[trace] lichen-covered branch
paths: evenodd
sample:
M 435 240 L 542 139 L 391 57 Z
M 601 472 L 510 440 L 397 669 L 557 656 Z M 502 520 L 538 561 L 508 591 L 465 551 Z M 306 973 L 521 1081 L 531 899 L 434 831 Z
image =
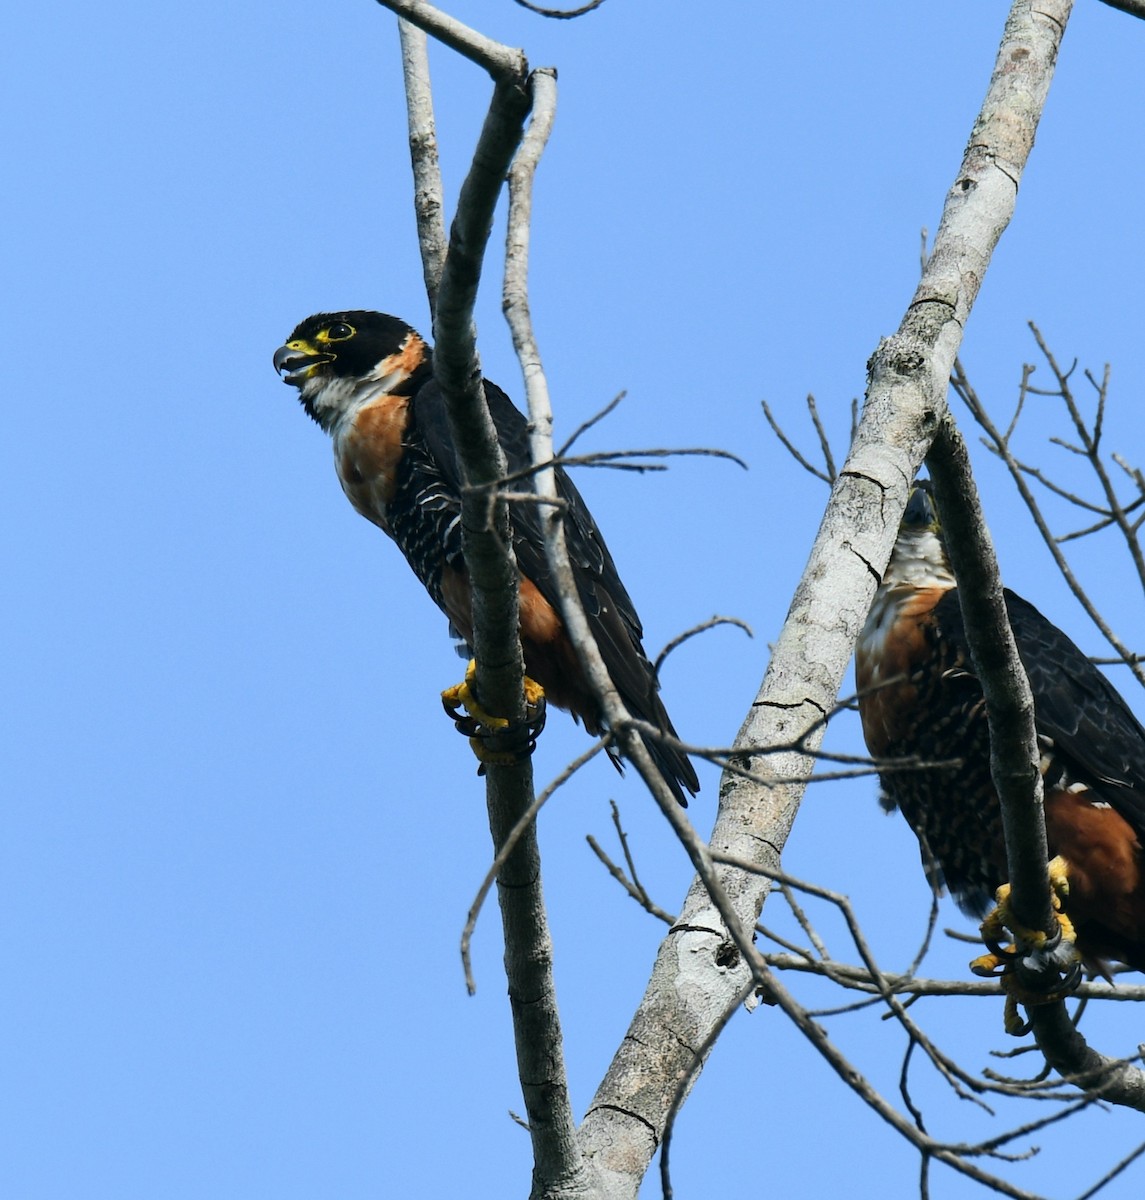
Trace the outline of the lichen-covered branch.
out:
M 1056 1004 L 1028 1009 L 1028 1018 L 1036 1040 L 1047 1060 L 1060 1074 L 1080 1087 L 1094 1092 L 1106 1101 L 1145 1112 L 1145 1069 L 1109 1058 L 1092 1049 L 1071 1021 L 1063 1005 Z
M 737 739 L 738 750 L 751 765 L 754 750 L 785 742 L 817 749 L 821 732 L 800 740 L 832 707 L 856 638 L 891 550 L 910 484 L 945 413 L 945 389 L 964 326 L 995 247 L 1014 210 L 1018 182 L 1030 150 L 1071 5 L 1065 0 L 1035 5 L 1019 0 L 1009 14 L 987 95 L 947 202 L 930 261 L 897 333 L 878 348 L 871 364 L 866 403 L 850 456 L 841 470 L 759 693 Z M 748 977 L 744 956 L 729 953 L 728 937 L 706 887 L 697 879 L 687 897 L 680 920 L 661 946 L 648 989 L 582 1127 L 582 1143 L 601 1168 L 613 1173 L 617 1195 L 635 1195 L 666 1118 L 675 1079 L 691 1068 L 692 1055 Z M 724 853 L 775 869 L 802 796 L 801 782 L 765 786 L 754 780 L 725 775 L 712 845 Z M 771 886 L 766 879 L 728 867 L 719 876 L 743 924 L 753 925 Z M 792 753 L 754 768 L 764 775 L 801 779 L 811 771 L 811 754 Z
M 1132 16 L 1141 19 L 1145 19 L 1145 3 L 1140 0 L 1102 0 L 1102 2 L 1113 8 Z

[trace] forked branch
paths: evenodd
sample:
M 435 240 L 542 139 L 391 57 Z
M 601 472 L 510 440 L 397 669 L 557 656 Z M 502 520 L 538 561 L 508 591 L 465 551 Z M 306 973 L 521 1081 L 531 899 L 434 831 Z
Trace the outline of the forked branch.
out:
M 531 100 L 523 54 L 489 41 L 426 4 L 383 1 L 390 8 L 486 67 L 495 78 L 493 97 L 458 204 L 443 265 L 440 259 L 440 226 L 430 205 L 417 204 L 427 294 L 435 316 L 434 372 L 442 388 L 461 473 L 468 486 L 462 489 L 463 548 L 471 586 L 478 690 L 486 707 L 509 718 L 515 731 L 492 741 L 492 748 L 520 751 L 525 737 L 524 669 L 518 629 L 518 575 L 510 537 L 507 505 L 493 486 L 506 475 L 506 465 L 485 399 L 472 314 L 495 207 L 523 131 Z M 583 1169 L 569 1097 L 552 970 L 552 949 L 541 886 L 539 850 L 532 821 L 527 820 L 499 865 L 498 882 L 518 1065 L 534 1153 L 533 1194 L 546 1194 L 552 1186 L 583 1185 Z M 407 33 L 402 42 L 417 196 L 440 196 L 425 45 Z M 532 760 L 522 755 L 514 765 L 487 765 L 487 800 L 494 850 L 501 848 L 533 804 Z

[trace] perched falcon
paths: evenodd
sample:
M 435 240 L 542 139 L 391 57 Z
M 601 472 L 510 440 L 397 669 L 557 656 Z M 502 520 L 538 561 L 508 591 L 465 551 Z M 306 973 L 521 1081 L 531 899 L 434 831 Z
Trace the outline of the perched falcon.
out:
M 912 756 L 924 761 L 962 760 L 957 768 L 888 771 L 880 776 L 888 809 L 898 806 L 918 838 L 936 891 L 944 882 L 964 910 L 982 916 L 1007 875 L 1000 807 L 991 779 L 988 729 L 983 694 L 970 657 L 956 587 L 927 483 L 912 492 L 891 559 L 855 650 L 860 713 L 867 746 L 876 758 Z M 1006 590 L 1005 599 L 1017 647 L 1032 688 L 1044 786 L 1044 808 L 1050 854 L 1064 858 L 1069 887 L 1065 910 L 1076 930 L 1078 952 L 1092 969 L 1112 959 L 1145 971 L 1145 730 L 1107 679 L 1071 641 L 1026 601 Z
M 473 634 L 469 581 L 463 557 L 460 523 L 461 480 L 441 392 L 433 376 L 431 350 L 417 332 L 393 316 L 357 310 L 313 315 L 301 323 L 274 355 L 274 366 L 287 383 L 297 388 L 305 411 L 332 437 L 338 480 L 357 511 L 392 537 L 438 607 L 447 615 L 455 632 L 472 648 Z M 557 489 L 566 504 L 565 531 L 579 594 L 610 676 L 630 713 L 674 737 L 675 731 L 658 694 L 658 682 L 643 649 L 641 621 L 587 507 L 566 472 L 557 468 Z M 570 711 L 593 735 L 603 732 L 602 716 L 559 614 L 559 594 L 546 562 L 537 510 L 532 504 L 510 505 L 513 545 L 520 573 L 520 623 L 526 669 L 554 704 Z M 485 394 L 511 474 L 531 467 L 527 420 L 500 389 L 486 379 Z M 679 751 L 648 737 L 645 744 L 670 789 L 681 804 L 700 787 L 691 762 Z M 513 484 L 516 490 L 532 488 L 531 476 Z

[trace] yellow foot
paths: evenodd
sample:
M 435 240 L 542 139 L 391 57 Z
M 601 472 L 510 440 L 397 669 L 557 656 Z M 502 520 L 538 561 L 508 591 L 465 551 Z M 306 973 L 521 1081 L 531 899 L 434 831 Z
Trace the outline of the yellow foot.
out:
M 1010 884 L 1003 885 L 995 894 L 996 906 L 981 924 L 981 933 L 989 952 L 973 960 L 969 968 L 978 976 L 998 978 L 1007 997 L 1004 1021 L 1007 1032 L 1020 1037 L 1030 1028 L 1018 1015 L 1017 1004 L 1034 1005 L 1051 1003 L 1070 994 L 1076 986 L 1081 974 L 1074 927 L 1062 909 L 1064 900 L 1069 891 L 1068 865 L 1060 855 L 1048 864 L 1051 887 L 1051 902 L 1058 928 L 1052 936 L 1043 931 L 1026 929 L 1015 920 L 1010 907 Z M 1058 985 L 1048 990 L 1038 990 L 1023 985 L 1015 970 L 1019 962 L 1031 971 L 1055 970 L 1064 976 Z M 1009 938 L 1010 945 L 1001 944 Z
M 538 683 L 526 676 L 524 682 L 528 744 L 523 754 L 511 751 L 494 751 L 485 744 L 485 739 L 508 732 L 512 726 L 509 720 L 491 713 L 482 706 L 476 695 L 476 661 L 470 659 L 463 682 L 441 692 L 443 707 L 459 731 L 469 738 L 470 744 L 481 765 L 478 772 L 483 774 L 486 764 L 514 765 L 532 753 L 536 746 L 536 740 L 545 725 L 546 705 L 544 691 Z
M 479 704 L 476 695 L 476 660 L 470 659 L 463 681 L 441 692 L 444 710 L 455 722 L 459 731 L 468 734 L 479 728 L 488 733 L 496 732 L 508 728 L 509 720 L 489 713 Z M 464 715 L 459 713 L 458 709 L 464 709 Z

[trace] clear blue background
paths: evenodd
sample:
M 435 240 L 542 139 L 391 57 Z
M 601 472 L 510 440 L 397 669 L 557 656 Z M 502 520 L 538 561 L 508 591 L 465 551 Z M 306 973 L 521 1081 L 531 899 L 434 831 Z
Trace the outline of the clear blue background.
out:
M 0 1194 L 14 1198 L 524 1196 L 530 1148 L 506 1111 L 520 1110 L 495 908 L 485 914 L 476 942 L 477 997 L 464 994 L 457 937 L 490 855 L 483 796 L 468 749 L 441 716 L 437 692 L 459 674 L 445 626 L 395 552 L 341 497 L 325 441 L 270 369 L 271 351 L 312 310 L 364 306 L 394 311 L 429 332 L 414 229 L 395 18 L 369 2 L 18 6 L 5 21 L 2 327 L 6 414 L 0 474 L 5 574 L 0 866 Z M 686 645 L 665 669 L 665 698 L 685 737 L 726 745 L 755 693 L 826 497 L 765 428 L 761 398 L 810 451 L 803 396 L 814 391 L 841 459 L 867 356 L 897 325 L 918 273 L 920 228 L 934 229 L 988 78 L 1007 5 L 705 5 L 614 0 L 578 22 L 546 22 L 503 0 L 455 0 L 450 11 L 561 71 L 558 124 L 538 182 L 531 299 L 563 434 L 625 388 L 629 398 L 588 447 L 724 445 L 752 467 L 682 459 L 665 475 L 585 474 L 580 480 L 641 610 L 650 650 L 716 611 L 746 618 L 757 638 L 722 629 Z M 963 359 L 996 417 L 1009 415 L 1036 319 L 1063 361 L 1114 369 L 1107 443 L 1140 465 L 1144 377 L 1141 298 L 1145 26 L 1092 1 L 1076 11 L 1019 203 L 967 330 Z M 776 1011 L 735 1019 L 681 1116 L 675 1153 L 677 1195 L 914 1195 L 917 1157 L 838 1083 Z M 679 905 L 690 871 L 638 784 L 597 761 L 551 804 L 541 830 L 574 1103 L 582 1113 L 638 1001 L 662 930 L 611 882 L 583 842 L 589 831 L 612 847 L 607 800 L 618 800 L 647 886 L 667 909 Z M 870 779 L 811 790 L 785 858 L 788 869 L 851 894 L 886 967 L 904 967 L 924 923 L 928 897 L 906 825 L 881 815 Z M 1094 653 L 1102 648 L 1059 582 L 996 464 L 975 454 L 1007 579 Z M 1011 1177 L 1055 1197 L 1076 1195 L 1143 1136 L 1136 1115 L 1092 1113 L 1084 1130 L 1037 1135 L 1046 1151 Z M 455 197 L 490 91 L 480 70 L 435 47 L 433 65 L 447 190 Z M 1004 1042 L 997 1003 L 928 1001 L 913 1011 L 971 1068 Z M 1127 640 L 1139 643 L 1141 595 L 1110 538 L 1076 548 L 1079 569 Z M 889 1094 L 895 1091 L 902 1039 L 869 1013 L 834 1020 L 832 1033 Z M 478 314 L 486 373 L 520 397 L 520 377 L 499 312 L 499 245 L 493 245 Z M 999 1129 L 970 1105 L 950 1102 L 920 1073 L 930 1131 L 962 1140 Z M 1130 1053 L 1143 1036 L 1139 1011 L 1091 1014 L 1088 1030 L 1106 1053 Z M 555 713 L 536 757 L 544 779 L 586 745 L 582 732 Z M 1067 433 L 1051 400 L 1027 414 L 1023 452 L 1065 470 L 1046 433 Z M 717 775 L 707 769 L 691 815 L 705 829 L 713 817 Z M 941 946 L 930 971 L 965 976 L 966 948 Z M 1139 1197 L 1145 1174 L 1140 1162 L 1103 1194 Z M 972 1186 L 936 1167 L 934 1196 L 964 1197 Z M 834 721 L 829 746 L 858 750 L 857 722 Z M 823 917 L 833 950 L 854 959 L 834 918 Z M 943 922 L 968 928 L 947 902 Z

